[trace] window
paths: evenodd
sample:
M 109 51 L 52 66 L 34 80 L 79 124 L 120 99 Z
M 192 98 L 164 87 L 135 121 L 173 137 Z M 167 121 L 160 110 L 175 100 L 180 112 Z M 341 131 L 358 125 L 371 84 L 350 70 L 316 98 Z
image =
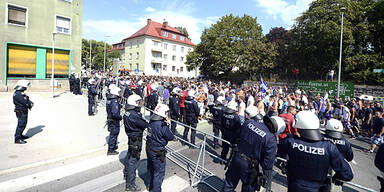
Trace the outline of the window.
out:
M 139 70 L 139 63 L 136 63 L 136 69 Z
M 132 63 L 130 63 L 129 66 L 130 66 L 129 69 L 132 70 Z
M 164 37 L 168 37 L 168 32 L 167 31 L 163 31 L 163 35 Z
M 139 59 L 139 52 L 137 52 L 136 55 L 136 59 Z
M 162 54 L 159 52 L 152 52 L 152 56 L 156 58 L 161 58 Z
M 175 61 L 176 60 L 176 56 L 174 54 L 172 57 L 172 61 Z
M 56 16 L 56 31 L 59 33 L 70 34 L 71 19 L 69 18 L 58 16 Z
M 183 41 L 184 41 L 184 36 L 180 36 L 180 40 Z
M 167 60 L 167 54 L 164 54 L 163 58 L 165 59 L 163 60 Z
M 184 52 L 184 47 L 181 47 L 181 52 Z
M 160 43 L 156 41 L 152 41 L 154 42 L 154 46 L 157 47 L 159 44 Z
M 139 40 L 137 40 L 137 48 L 139 48 L 140 44 Z
M 176 51 L 176 45 L 173 45 L 173 51 Z
M 175 39 L 176 39 L 176 34 L 172 34 L 172 38 Z
M 19 6 L 9 5 L 8 3 L 8 17 L 7 22 L 8 24 L 12 24 L 24 26 L 27 26 L 27 8 L 17 7 Z
M 164 49 L 167 49 L 167 43 L 164 43 Z
M 180 72 L 183 72 L 183 67 L 180 67 Z
M 180 57 L 180 61 L 183 62 L 184 61 L 184 57 Z
M 172 70 L 173 72 L 177 69 L 176 68 L 175 66 L 172 66 Z
M 167 71 L 167 65 L 163 65 L 163 71 Z
M 132 53 L 129 54 L 129 59 L 132 60 Z

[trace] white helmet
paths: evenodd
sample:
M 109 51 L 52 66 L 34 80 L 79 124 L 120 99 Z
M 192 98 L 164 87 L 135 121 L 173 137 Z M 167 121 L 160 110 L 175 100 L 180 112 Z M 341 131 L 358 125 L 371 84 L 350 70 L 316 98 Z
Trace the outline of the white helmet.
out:
M 333 119 L 328 120 L 326 126 L 326 135 L 327 135 L 333 138 L 337 139 L 341 139 L 343 137 L 342 134 L 343 130 L 343 126 L 341 122 L 341 121 L 331 118 Z
M 134 94 L 132 95 L 130 95 L 127 100 L 127 101 L 126 109 L 134 109 L 136 107 L 142 107 L 142 100 L 141 96 Z
M 234 111 L 238 111 L 237 107 L 238 109 L 238 104 L 234 101 L 232 101 L 228 103 L 227 108 Z
M 180 88 L 177 87 L 175 88 L 171 91 L 175 94 L 177 94 L 181 91 Z
M 113 89 L 114 87 L 118 87 L 114 84 L 110 84 L 108 87 L 109 90 Z
M 280 117 L 278 116 L 272 116 L 271 118 L 274 125 L 276 129 L 276 134 L 280 134 L 283 133 L 286 127 L 285 121 Z
M 159 103 L 156 107 L 155 106 L 154 112 L 151 116 L 150 119 L 153 120 L 162 120 L 162 119 L 167 117 L 168 115 L 169 107 L 167 105 Z
M 119 84 L 124 85 L 127 83 L 124 81 L 125 80 L 121 81 L 121 83 Z
M 224 104 L 224 102 L 225 98 L 223 96 L 219 96 L 217 99 L 217 102 L 220 104 Z
M 120 91 L 122 90 L 118 87 L 114 86 L 110 88 L 110 94 L 117 96 L 120 96 Z
M 157 84 L 151 84 L 151 89 L 153 90 L 157 90 L 158 87 Z
M 188 91 L 188 96 L 191 97 L 195 97 L 195 92 L 196 94 L 195 90 L 192 89 Z
M 18 90 L 25 90 L 30 86 L 30 82 L 28 80 L 22 79 L 24 80 L 19 80 L 16 84 L 15 88 L 13 89 Z
M 302 137 L 311 140 L 317 141 L 322 139 L 322 136 L 319 129 L 320 127 L 320 123 L 318 117 L 313 113 L 309 111 L 300 111 L 300 112 L 296 114 L 294 128 L 297 128 L 301 136 Z
M 253 118 L 260 113 L 259 112 L 259 111 L 257 107 L 255 106 L 248 106 L 245 111 L 249 117 L 249 118 Z
M 93 85 L 94 84 L 97 82 L 92 78 L 88 80 L 88 83 Z

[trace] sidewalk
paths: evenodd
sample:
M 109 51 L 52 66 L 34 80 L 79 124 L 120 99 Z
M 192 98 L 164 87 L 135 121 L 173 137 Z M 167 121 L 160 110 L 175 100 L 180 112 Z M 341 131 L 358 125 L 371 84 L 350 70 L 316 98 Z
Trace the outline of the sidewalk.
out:
M 24 133 L 32 138 L 27 139 L 28 143 L 23 145 L 14 144 L 14 134 L 17 123 L 17 119 L 13 111 L 14 107 L 12 99 L 13 93 L 0 93 L 0 105 L 2 109 L 0 111 L 0 172 L 8 169 L 59 158 L 71 155 L 85 153 L 92 150 L 105 148 L 105 154 L 107 151 L 106 145 L 109 132 L 104 127 L 106 119 L 105 107 L 99 107 L 98 115 L 92 116 L 87 116 L 88 105 L 87 98 L 81 95 L 76 96 L 70 93 L 55 93 L 60 96 L 52 99 L 51 93 L 47 92 L 36 93 L 26 91 L 27 94 L 34 103 L 34 108 L 29 112 L 28 123 Z M 127 138 L 123 128 L 120 132 L 118 141 L 122 144 L 127 143 Z

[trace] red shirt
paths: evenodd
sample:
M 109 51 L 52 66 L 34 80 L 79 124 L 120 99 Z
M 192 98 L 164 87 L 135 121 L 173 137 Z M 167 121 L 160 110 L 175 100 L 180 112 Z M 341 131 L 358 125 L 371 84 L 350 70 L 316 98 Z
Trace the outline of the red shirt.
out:
M 285 138 L 287 137 L 287 133 L 294 134 L 298 131 L 297 130 L 296 128 L 293 128 L 294 117 L 290 114 L 286 113 L 278 115 L 285 121 L 286 125 L 286 127 L 283 133 L 279 135 L 279 138 L 280 140 Z
M 181 96 L 179 96 L 180 102 L 179 106 L 180 104 L 180 107 L 184 108 L 185 107 L 184 102 L 186 98 L 188 93 L 186 92 L 188 91 L 183 91 L 182 93 L 184 94 Z

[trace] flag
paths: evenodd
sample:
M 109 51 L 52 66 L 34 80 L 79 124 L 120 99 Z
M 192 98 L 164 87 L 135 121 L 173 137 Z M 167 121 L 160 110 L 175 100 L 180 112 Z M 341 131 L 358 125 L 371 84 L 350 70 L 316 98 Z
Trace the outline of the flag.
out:
M 265 93 L 267 90 L 267 85 L 263 79 L 261 73 L 260 76 L 261 80 L 259 81 L 261 81 L 260 86 L 260 92 Z

